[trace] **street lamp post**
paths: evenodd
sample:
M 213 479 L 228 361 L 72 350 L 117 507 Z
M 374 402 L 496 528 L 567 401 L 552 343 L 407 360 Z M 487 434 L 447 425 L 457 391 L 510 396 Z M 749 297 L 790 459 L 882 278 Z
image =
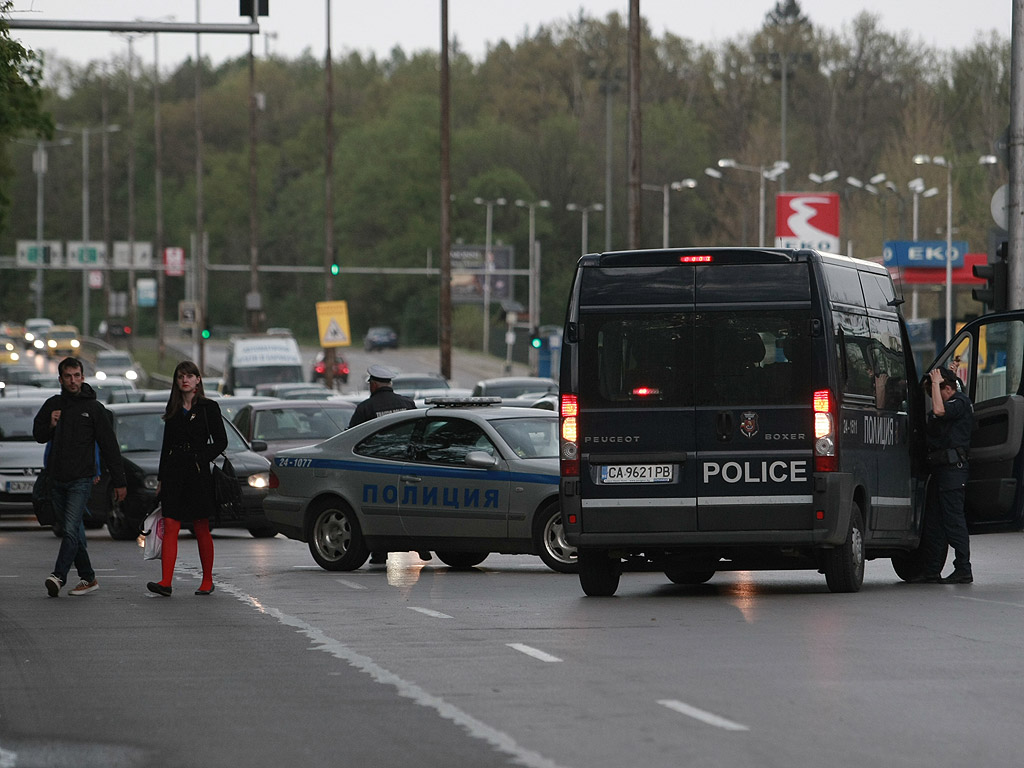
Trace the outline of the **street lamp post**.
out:
M 486 225 L 485 238 L 483 300 L 483 338 L 482 345 L 484 354 L 489 354 L 490 316 L 491 291 L 490 274 L 493 268 L 492 239 L 493 217 L 493 207 L 496 205 L 505 206 L 507 201 L 502 197 L 490 201 L 476 196 L 473 203 L 486 206 Z
M 643 190 L 661 192 L 663 196 L 662 227 L 662 246 L 665 250 L 669 248 L 669 225 L 670 205 L 669 196 L 670 190 L 681 191 L 684 189 L 694 189 L 697 185 L 696 179 L 691 178 L 687 178 L 680 181 L 670 182 L 663 185 L 645 184 L 641 185 Z
M 765 247 L 765 214 L 766 180 L 777 180 L 791 165 L 786 161 L 778 160 L 770 167 L 749 165 L 738 163 L 734 158 L 721 158 L 717 163 L 720 168 L 730 168 L 759 174 L 759 247 Z
M 742 219 L 741 240 L 744 244 L 748 242 L 748 206 L 740 206 L 742 213 Z M 736 182 L 729 181 L 723 178 L 722 172 L 716 168 L 706 167 L 704 170 L 704 174 L 723 183 L 736 184 Z
M 919 177 L 912 180 L 908 183 L 908 187 L 913 194 L 912 203 L 912 240 L 917 242 L 919 234 L 919 198 L 929 198 L 937 195 L 939 191 L 937 187 L 932 187 L 926 190 L 924 182 L 922 178 Z
M 44 178 L 47 171 L 47 147 L 66 146 L 72 143 L 71 139 L 66 139 L 50 142 L 40 140 L 33 142 L 24 142 L 33 144 L 37 147 L 32 154 L 33 170 L 36 176 L 37 186 L 36 215 L 36 243 L 37 263 L 35 283 L 35 313 L 37 317 L 43 317 L 44 270 L 42 261 L 44 229 Z
M 593 203 L 589 205 L 585 205 L 573 203 L 568 203 L 565 209 L 569 211 L 578 211 L 582 214 L 581 231 L 581 240 L 582 248 L 581 255 L 585 255 L 588 251 L 588 216 L 591 211 L 599 212 L 604 210 L 604 206 L 599 203 Z

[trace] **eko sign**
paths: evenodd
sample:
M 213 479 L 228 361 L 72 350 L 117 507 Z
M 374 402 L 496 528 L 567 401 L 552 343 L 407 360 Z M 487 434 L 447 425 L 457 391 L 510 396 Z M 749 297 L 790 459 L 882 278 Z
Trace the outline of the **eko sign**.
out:
M 834 253 L 840 253 L 839 221 L 840 211 L 839 195 L 835 193 L 785 193 L 776 196 L 776 247 L 801 249 L 805 248 Z
M 945 267 L 946 261 L 946 241 L 888 241 L 884 243 L 883 256 L 883 263 L 888 267 L 932 268 Z M 968 241 L 953 241 L 950 262 L 953 267 L 958 267 L 964 264 L 964 257 L 968 249 Z

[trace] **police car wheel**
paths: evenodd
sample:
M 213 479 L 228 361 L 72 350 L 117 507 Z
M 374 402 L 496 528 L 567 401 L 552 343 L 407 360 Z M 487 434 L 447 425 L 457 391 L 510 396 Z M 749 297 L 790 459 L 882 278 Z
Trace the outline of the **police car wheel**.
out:
M 348 571 L 357 569 L 363 565 L 369 556 L 369 551 L 365 545 L 359 524 L 354 512 L 351 508 L 339 501 L 325 501 L 314 509 L 310 515 L 307 533 L 308 546 L 313 558 L 321 568 L 331 571 Z
M 552 570 L 561 573 L 578 573 L 578 561 L 576 548 L 568 544 L 565 537 L 565 531 L 558 502 L 552 502 L 538 513 L 534 521 L 534 543 L 541 560 Z
M 437 558 L 450 567 L 456 569 L 468 569 L 480 564 L 489 556 L 490 552 L 464 552 L 436 551 Z
M 842 545 L 824 552 L 824 571 L 829 591 L 836 593 L 858 592 L 862 585 L 865 565 L 862 516 L 859 504 L 854 500 L 851 507 L 850 523 L 846 540 Z
M 711 579 L 715 574 L 714 570 L 701 571 L 689 570 L 677 567 L 673 567 L 665 570 L 665 574 L 672 583 L 683 585 L 696 585 L 705 583 Z
M 620 559 L 611 557 L 606 550 L 578 550 L 579 577 L 581 586 L 586 595 L 597 597 L 614 595 L 618 586 L 622 568 Z

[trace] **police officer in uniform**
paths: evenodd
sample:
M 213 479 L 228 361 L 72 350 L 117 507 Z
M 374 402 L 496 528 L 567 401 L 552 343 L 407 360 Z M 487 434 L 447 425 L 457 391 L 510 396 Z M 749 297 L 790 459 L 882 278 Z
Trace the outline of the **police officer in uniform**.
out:
M 381 416 L 417 407 L 412 399 L 395 393 L 392 388 L 393 371 L 381 365 L 373 365 L 367 369 L 370 397 L 360 403 L 352 415 L 348 426 L 352 427 Z M 370 564 L 386 564 L 387 552 L 371 552 Z M 431 560 L 430 553 L 420 553 L 421 559 Z
M 944 368 L 931 370 L 923 383 L 931 398 L 932 409 L 927 418 L 926 432 L 928 449 L 927 461 L 931 469 L 931 482 L 936 488 L 925 517 L 924 541 L 925 567 L 923 575 L 913 580 L 918 583 L 968 584 L 973 582 L 968 533 L 965 516 L 965 487 L 969 474 L 967 459 L 973 425 L 973 406 L 969 398 L 957 388 L 957 378 L 952 371 Z M 950 545 L 954 550 L 954 570 L 948 577 L 940 577 Z

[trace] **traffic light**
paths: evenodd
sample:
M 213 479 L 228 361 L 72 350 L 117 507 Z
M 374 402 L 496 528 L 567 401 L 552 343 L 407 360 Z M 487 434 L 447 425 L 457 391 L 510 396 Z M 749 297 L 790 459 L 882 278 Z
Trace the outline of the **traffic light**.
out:
M 540 349 L 543 345 L 543 340 L 541 336 L 540 332 L 538 328 L 533 328 L 531 331 L 530 344 L 532 348 L 536 349 Z
M 340 269 L 338 263 L 332 263 L 330 268 L 330 272 L 332 276 L 338 276 Z
M 1008 286 L 1007 241 L 1002 241 L 997 247 L 992 261 L 984 265 L 976 265 L 971 268 L 974 276 L 986 280 L 986 287 L 972 289 L 972 297 L 994 312 L 1006 311 L 1008 304 Z
M 206 340 L 210 339 L 211 335 L 211 331 L 208 327 L 204 327 L 201 332 L 202 339 Z

